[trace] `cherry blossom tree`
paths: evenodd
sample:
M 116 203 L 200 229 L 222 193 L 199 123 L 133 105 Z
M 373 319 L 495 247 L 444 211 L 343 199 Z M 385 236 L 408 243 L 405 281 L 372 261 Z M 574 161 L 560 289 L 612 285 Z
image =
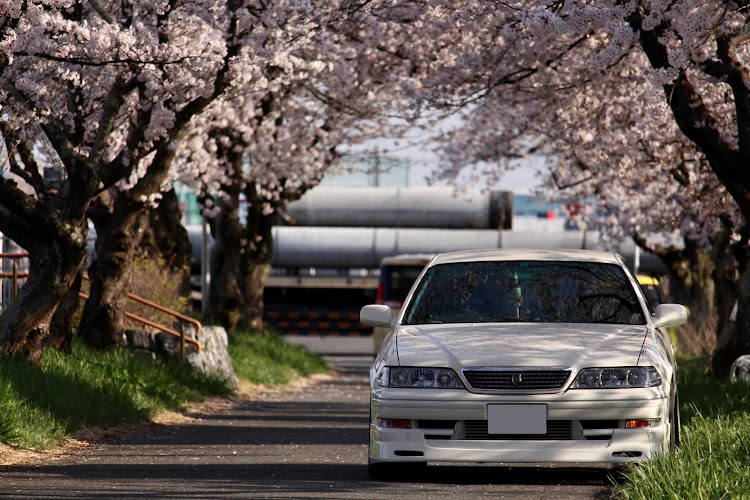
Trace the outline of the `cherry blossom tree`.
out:
M 344 130 L 355 116 L 361 124 L 375 93 L 369 88 L 390 78 L 381 58 L 359 56 L 369 39 L 359 39 L 358 49 L 344 46 L 342 24 L 349 17 L 371 19 L 358 2 L 320 0 L 307 2 L 271 1 L 119 2 L 39 0 L 35 2 L 3 2 L 0 73 L 0 100 L 11 175 L 0 178 L 0 229 L 31 252 L 31 276 L 18 300 L 0 317 L 0 339 L 8 352 L 21 352 L 33 361 L 39 360 L 49 340 L 50 321 L 66 295 L 75 299 L 86 252 L 87 216 L 97 228 L 96 259 L 89 269 L 91 289 L 79 331 L 90 344 L 104 346 L 120 343 L 125 296 L 135 244 L 141 235 L 145 214 L 178 175 L 174 161 L 181 143 L 204 126 L 205 145 L 220 144 L 219 160 L 204 165 L 230 169 L 213 177 L 231 179 L 237 149 L 244 149 L 261 179 L 240 186 L 244 192 L 253 185 L 259 194 L 252 208 L 265 217 L 282 192 L 288 197 L 319 180 L 322 166 L 334 158 L 335 130 Z M 41 176 L 40 152 L 45 152 L 44 164 L 60 174 L 55 186 Z M 180 162 L 181 175 L 198 177 L 188 171 L 203 165 L 197 162 Z M 310 103 L 322 103 L 330 112 L 320 113 Z M 211 112 L 208 107 L 219 99 L 222 103 Z M 261 248 L 255 236 L 247 240 Z M 31 227 L 44 228 L 40 236 Z M 49 248 L 60 248 L 60 257 Z
M 243 43 L 254 45 L 248 34 L 248 12 L 256 7 L 254 2 L 109 2 L 42 1 L 38 2 L 3 2 L 2 59 L 0 63 L 0 100 L 8 157 L 8 170 L 14 175 L 0 178 L 0 229 L 30 252 L 30 277 L 19 296 L 0 317 L 0 339 L 6 351 L 21 354 L 36 362 L 46 347 L 51 319 L 65 294 L 70 293 L 86 259 L 87 216 L 93 199 L 98 199 L 101 234 L 96 247 L 102 266 L 93 269 L 91 307 L 82 326 L 92 344 L 107 345 L 119 341 L 124 289 L 137 221 L 166 186 L 175 148 L 188 122 L 226 89 L 228 82 L 245 74 L 238 62 Z M 39 152 L 45 153 L 45 164 L 60 173 L 57 185 L 43 178 Z
M 455 178 L 464 168 L 503 169 L 505 160 L 539 150 L 556 158 L 550 184 L 567 188 L 576 197 L 595 196 L 601 203 L 605 225 L 650 246 L 649 234 L 663 233 L 682 238 L 684 248 L 712 248 L 715 271 L 734 281 L 725 262 L 739 275 L 739 336 L 726 342 L 726 359 L 750 349 L 750 271 L 747 266 L 750 195 L 749 4 L 744 0 L 644 0 L 364 1 L 253 2 L 229 1 L 100 3 L 94 0 L 1 0 L 0 5 L 0 119 L 8 158 L 0 182 L 0 229 L 31 252 L 31 276 L 20 296 L 0 317 L 0 341 L 6 349 L 37 360 L 49 340 L 49 326 L 64 297 L 74 291 L 85 257 L 86 215 L 91 214 L 107 237 L 96 244 L 103 264 L 94 268 L 92 285 L 99 289 L 83 327 L 89 331 L 108 331 L 101 343 L 116 342 L 123 287 L 141 217 L 178 174 L 200 177 L 189 169 L 217 167 L 205 182 L 228 208 L 222 217 L 234 218 L 231 197 L 243 193 L 257 213 L 271 215 L 275 201 L 314 184 L 336 153 L 349 117 L 365 118 L 377 102 L 381 112 L 397 107 L 411 119 L 428 110 L 435 117 L 460 113 L 466 125 L 439 138 L 446 163 L 439 175 Z M 251 250 L 265 229 L 256 229 L 246 247 L 239 232 L 240 246 Z M 44 177 L 44 166 L 62 175 Z M 665 258 L 680 249 L 665 246 Z M 291 150 L 305 144 L 303 153 Z
M 184 141 L 179 163 L 204 165 L 199 175 L 184 174 L 181 181 L 198 187 L 206 219 L 210 224 L 215 241 L 211 259 L 212 278 L 208 301 L 208 313 L 233 330 L 237 325 L 256 331 L 262 330 L 264 284 L 270 270 L 273 245 L 272 231 L 286 202 L 296 199 L 318 183 L 326 173 L 339 168 L 337 147 L 352 145 L 370 137 L 396 132 L 399 127 L 393 120 L 401 103 L 398 82 L 404 60 L 384 57 L 379 48 L 383 34 L 365 38 L 354 36 L 369 28 L 376 32 L 377 21 L 357 10 L 343 9 L 314 31 L 306 30 L 304 25 L 289 26 L 283 11 L 273 17 L 278 32 L 268 31 L 267 53 L 259 55 L 258 77 L 237 82 L 221 101 L 214 103 L 197 124 L 190 140 Z
M 273 94 L 292 85 L 300 88 L 325 66 L 316 53 L 300 58 L 301 48 L 314 44 L 324 31 L 324 21 L 327 15 L 337 13 L 334 4 L 292 3 L 280 1 L 248 5 L 248 9 L 241 9 L 241 26 L 229 25 L 228 40 L 237 46 L 227 67 L 231 80 L 220 74 L 228 83 L 224 98 L 202 115 L 193 114 L 187 129 L 202 132 L 206 140 L 199 148 L 217 144 L 215 151 L 223 161 L 209 163 L 185 162 L 179 165 L 186 179 L 196 178 L 191 172 L 195 165 L 211 166 L 213 179 L 233 179 L 228 184 L 230 193 L 246 187 L 234 184 L 241 178 L 241 151 L 254 136 L 259 137 L 266 150 L 278 148 L 280 160 L 295 150 L 313 162 L 312 148 L 304 140 L 290 133 L 278 133 L 277 128 L 283 118 L 277 110 L 263 112 L 264 104 L 258 102 L 258 96 L 270 95 L 269 103 L 274 101 Z M 118 297 L 123 296 L 123 287 L 129 281 L 127 265 L 138 238 L 136 233 L 144 217 L 143 207 L 133 201 L 146 195 L 130 189 L 113 191 L 92 217 L 97 227 L 109 231 L 109 236 L 101 240 L 110 248 L 97 246 L 97 258 L 90 268 L 90 275 L 104 275 L 96 301 L 88 300 L 81 324 L 82 333 L 106 329 L 114 334 L 120 331 L 119 324 L 113 324 L 107 308 Z M 233 310 L 244 301 L 235 292 L 249 272 L 262 276 L 263 266 L 243 266 L 240 273 L 235 273 L 240 240 L 223 237 L 238 234 L 229 229 L 237 224 L 233 217 L 220 219 L 222 240 L 216 258 L 215 268 L 221 270 L 214 284 L 214 310 Z M 178 173 L 173 164 L 174 155 L 179 148 L 170 148 L 162 158 L 157 155 L 149 167 L 148 174 L 159 171 L 161 182 L 174 179 Z M 301 107 L 288 110 L 287 122 L 295 120 L 318 136 L 318 123 L 309 124 L 310 113 L 300 115 Z M 295 176 L 294 169 L 307 166 L 287 160 L 283 165 L 284 175 Z M 271 245 L 253 236 L 248 240 L 260 250 Z M 218 318 L 232 328 L 236 322 L 228 312 Z M 132 236 L 123 238 L 113 231 L 130 230 Z M 123 279 L 111 280 L 112 270 L 116 270 Z M 159 188 L 153 185 L 146 189 L 152 194 L 158 194 Z M 257 120 L 258 108 L 267 116 L 265 120 Z M 264 149 L 256 142 L 255 158 Z M 234 28 L 241 30 L 241 36 L 234 36 Z M 128 254 L 125 260 L 118 256 L 124 251 Z M 248 283 L 255 284 L 258 280 L 248 279 Z
M 420 44 L 404 45 L 401 49 L 417 67 L 406 85 L 417 102 L 426 103 L 445 113 L 460 113 L 466 125 L 442 136 L 445 163 L 438 176 L 454 179 L 463 169 L 502 170 L 507 160 L 535 151 L 547 153 L 556 159 L 550 185 L 565 186 L 575 197 L 595 196 L 607 212 L 607 225 L 648 245 L 646 234 L 664 232 L 685 238 L 685 248 L 721 243 L 732 250 L 712 249 L 719 260 L 735 259 L 736 272 L 741 273 L 738 335 L 729 355 L 717 363 L 717 373 L 727 368 L 726 358 L 750 351 L 750 310 L 750 275 L 747 271 L 747 223 L 750 212 L 750 75 L 749 4 L 745 1 L 594 0 L 590 1 L 513 1 L 420 2 L 399 11 L 386 2 L 378 12 L 390 21 L 401 37 L 420 40 Z M 720 314 L 727 314 L 731 299 L 720 305 Z M 726 274 L 723 263 L 714 266 Z
M 523 147 L 544 148 L 550 160 L 547 184 L 554 197 L 588 208 L 581 211 L 586 227 L 599 229 L 614 246 L 626 236 L 633 237 L 641 247 L 661 257 L 670 274 L 673 298 L 689 305 L 692 317 L 701 320 L 718 315 L 725 321 L 736 295 L 736 282 L 724 279 L 731 240 L 724 233 L 739 231 L 741 219 L 738 207 L 711 169 L 704 157 L 678 129 L 669 112 L 661 112 L 651 117 L 652 127 L 644 128 L 641 116 L 650 112 L 637 105 L 646 99 L 631 100 L 629 89 L 603 82 L 596 90 L 590 82 L 586 93 L 573 96 L 565 115 L 557 114 L 548 117 L 550 126 L 545 130 L 536 122 L 534 132 L 541 138 L 533 144 L 518 144 L 518 155 Z M 446 154 L 450 167 L 475 168 L 486 160 L 488 152 L 504 141 L 491 122 L 496 108 L 482 107 L 465 119 L 471 127 L 445 134 Z M 604 112 L 595 112 L 600 101 L 608 103 Z M 484 167 L 490 175 L 499 173 L 485 163 Z M 644 80 L 637 89 L 648 90 L 649 82 Z

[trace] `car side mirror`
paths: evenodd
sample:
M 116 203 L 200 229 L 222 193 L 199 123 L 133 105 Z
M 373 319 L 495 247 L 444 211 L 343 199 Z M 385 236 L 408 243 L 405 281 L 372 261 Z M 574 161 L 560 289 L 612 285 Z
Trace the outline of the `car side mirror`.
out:
M 656 307 L 656 311 L 653 320 L 655 328 L 664 327 L 677 326 L 686 323 L 687 319 L 687 311 L 685 307 L 679 304 L 661 304 Z
M 393 318 L 392 310 L 390 306 L 379 304 L 372 305 L 367 305 L 361 308 L 360 315 L 360 322 L 366 325 L 374 327 L 389 327 Z

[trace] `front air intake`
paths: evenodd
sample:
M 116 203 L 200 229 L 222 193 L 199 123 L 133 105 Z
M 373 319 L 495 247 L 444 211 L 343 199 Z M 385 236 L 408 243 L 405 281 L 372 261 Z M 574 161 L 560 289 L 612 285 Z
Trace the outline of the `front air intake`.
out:
M 505 435 L 497 434 L 489 434 L 487 420 L 471 420 L 466 422 L 465 439 L 470 440 L 572 440 L 572 425 L 570 420 L 547 420 L 547 432 L 544 434 L 509 434 Z
M 571 374 L 571 370 L 514 370 L 466 369 L 463 372 L 471 388 L 479 390 L 514 391 L 557 390 L 564 386 Z

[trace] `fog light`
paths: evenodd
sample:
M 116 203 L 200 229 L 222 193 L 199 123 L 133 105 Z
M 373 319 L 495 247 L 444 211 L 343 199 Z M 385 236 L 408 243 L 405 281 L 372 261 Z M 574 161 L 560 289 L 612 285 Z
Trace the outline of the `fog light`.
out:
M 405 419 L 395 419 L 379 418 L 377 422 L 379 427 L 396 428 L 402 428 L 406 429 L 411 428 L 411 420 Z
M 659 425 L 660 419 L 635 419 L 633 420 L 625 420 L 625 428 L 638 428 L 655 427 Z

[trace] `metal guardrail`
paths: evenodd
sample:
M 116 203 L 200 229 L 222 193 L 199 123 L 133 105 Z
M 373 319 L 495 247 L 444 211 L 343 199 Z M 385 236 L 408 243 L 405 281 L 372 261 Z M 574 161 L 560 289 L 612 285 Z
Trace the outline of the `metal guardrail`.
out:
M 200 332 L 202 327 L 199 321 L 162 306 L 146 299 L 131 293 L 127 293 L 128 298 L 164 313 L 168 314 L 180 320 L 182 326 L 179 332 L 154 322 L 135 314 L 127 312 L 124 313 L 127 318 L 157 329 L 170 335 L 180 338 L 181 344 L 181 355 L 184 359 L 185 353 L 185 342 L 190 343 L 196 346 L 197 352 L 201 352 L 201 348 L 200 343 L 196 340 L 185 336 L 184 323 L 192 324 L 196 330 L 196 337 Z M 81 298 L 88 299 L 89 295 L 79 292 Z M 89 275 L 83 275 L 84 280 L 90 281 Z
M 196 336 L 200 333 L 202 326 L 198 320 L 184 315 L 141 297 L 134 294 L 128 293 L 127 296 L 130 299 L 145 305 L 151 308 L 172 316 L 181 321 L 181 327 L 179 332 L 135 314 L 127 312 L 124 313 L 126 317 L 132 320 L 156 329 L 173 336 L 180 338 L 181 346 L 181 355 L 184 359 L 185 353 L 185 344 L 189 343 L 196 346 L 197 352 L 201 352 L 201 345 L 197 340 L 190 338 L 185 335 L 184 322 L 193 325 L 196 331 Z M 13 268 L 12 272 L 0 272 L 0 279 L 12 279 L 13 286 L 12 293 L 13 298 L 18 294 L 18 281 L 29 276 L 28 272 L 19 271 L 17 267 L 17 260 L 29 256 L 28 252 L 18 252 L 16 253 L 0 253 L 0 259 L 7 258 L 13 260 Z M 90 297 L 86 294 L 80 291 L 78 296 L 86 300 Z M 84 274 L 84 279 L 89 280 L 88 276 Z
M 190 343 L 196 346 L 197 352 L 201 352 L 201 348 L 200 343 L 196 340 L 185 336 L 184 327 L 179 332 L 154 322 L 135 314 L 126 311 L 124 314 L 127 318 L 157 329 L 170 335 L 180 338 L 181 344 L 181 357 L 185 357 L 185 343 Z M 171 315 L 183 321 L 197 325 L 196 330 L 196 336 L 200 331 L 201 325 L 198 321 L 180 314 L 176 312 L 160 306 L 135 295 L 128 293 L 128 298 L 132 299 Z M 89 299 L 88 295 L 79 291 L 79 296 L 84 299 Z

